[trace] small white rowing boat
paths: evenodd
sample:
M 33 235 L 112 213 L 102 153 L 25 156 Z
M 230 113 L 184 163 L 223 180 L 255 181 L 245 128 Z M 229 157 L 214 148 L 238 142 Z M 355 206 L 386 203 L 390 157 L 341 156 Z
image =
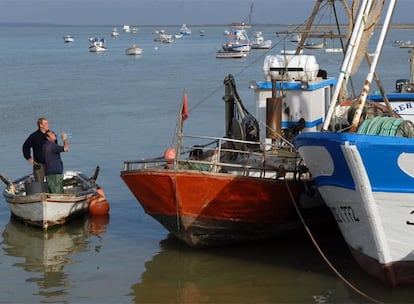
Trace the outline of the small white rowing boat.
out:
M 0 174 L 0 179 L 8 185 L 3 191 L 3 195 L 10 210 L 13 216 L 27 224 L 47 229 L 65 223 L 71 219 L 82 215 L 88 212 L 91 200 L 99 187 L 95 182 L 99 171 L 99 167 L 97 167 L 93 176 L 90 179 L 80 172 L 74 171 L 68 171 L 64 172 L 64 194 L 50 193 L 46 182 L 35 182 L 32 174 L 24 176 L 12 182 Z

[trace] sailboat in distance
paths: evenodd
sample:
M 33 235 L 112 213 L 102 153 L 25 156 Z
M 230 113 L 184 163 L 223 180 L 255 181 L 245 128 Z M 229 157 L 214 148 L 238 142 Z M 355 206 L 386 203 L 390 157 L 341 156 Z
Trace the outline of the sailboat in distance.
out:
M 252 26 L 251 20 L 252 18 L 253 8 L 253 4 L 252 2 L 250 9 L 249 15 L 244 19 L 243 18 L 242 22 L 233 22 L 229 25 L 233 28 L 238 29 L 242 29 L 251 28 Z

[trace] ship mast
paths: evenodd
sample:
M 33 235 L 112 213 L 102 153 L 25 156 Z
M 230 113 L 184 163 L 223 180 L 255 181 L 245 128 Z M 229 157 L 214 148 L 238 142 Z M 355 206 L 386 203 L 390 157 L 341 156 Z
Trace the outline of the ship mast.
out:
M 330 33 L 312 33 L 311 29 L 314 23 L 316 17 L 320 9 L 323 2 L 326 2 L 333 7 L 337 24 L 339 26 L 336 12 L 335 7 L 335 1 L 340 1 L 344 8 L 346 14 L 349 20 L 353 20 L 352 19 L 351 11 L 346 1 L 347 0 L 317 0 L 314 7 L 311 15 L 303 31 L 302 35 L 295 53 L 295 55 L 299 55 L 302 49 L 307 38 L 321 38 L 325 39 L 330 38 L 330 39 L 341 38 L 346 38 L 346 35 Z

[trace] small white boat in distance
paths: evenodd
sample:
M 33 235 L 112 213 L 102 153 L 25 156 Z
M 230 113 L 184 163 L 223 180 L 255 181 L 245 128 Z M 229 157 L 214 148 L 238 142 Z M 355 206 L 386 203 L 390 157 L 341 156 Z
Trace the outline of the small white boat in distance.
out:
M 191 29 L 186 26 L 186 24 L 183 24 L 180 30 L 180 33 L 184 35 L 191 35 Z
M 70 35 L 67 35 L 63 36 L 63 39 L 65 43 L 69 43 L 74 42 L 74 38 Z
M 343 49 L 341 48 L 327 48 L 326 47 L 325 52 L 330 53 L 339 53 L 343 52 Z
M 399 47 L 402 48 L 413 48 L 414 46 L 413 42 L 410 40 L 406 40 L 408 41 L 403 41 L 399 43 Z
M 229 59 L 234 58 L 239 59 L 243 58 L 247 56 L 247 54 L 246 52 L 232 51 L 219 50 L 216 54 L 216 58 L 220 58 Z
M 119 35 L 118 29 L 116 27 L 112 29 L 112 31 L 111 36 L 114 37 L 118 37 Z
M 321 49 L 325 47 L 325 42 L 307 42 L 305 43 L 304 43 L 303 47 L 306 49 Z
M 270 49 L 272 44 L 272 41 L 270 40 L 264 40 L 264 38 L 262 34 L 262 32 L 255 32 L 253 36 L 254 38 L 252 42 L 251 47 L 253 49 Z
M 123 28 L 123 32 L 128 33 L 132 32 L 131 31 L 131 29 L 129 25 L 124 25 Z
M 300 41 L 302 37 L 303 36 L 299 33 L 294 33 L 290 34 L 288 39 L 289 39 L 290 42 L 300 42 Z
M 282 49 L 281 51 L 280 49 L 280 54 L 285 55 L 295 55 L 296 53 L 296 49 Z M 303 54 L 303 50 L 302 48 L 299 52 L 299 54 Z
M 89 51 L 92 52 L 103 52 L 107 51 L 106 43 L 104 38 L 98 39 L 100 38 L 92 38 L 94 39 L 90 39 L 91 43 L 91 44 L 89 47 Z
M 159 36 L 154 38 L 154 41 L 158 42 L 167 43 L 173 43 L 174 41 L 173 35 L 167 34 L 163 31 L 160 31 Z
M 134 44 L 133 45 L 126 49 L 125 51 L 126 55 L 142 55 L 142 53 L 143 49 Z

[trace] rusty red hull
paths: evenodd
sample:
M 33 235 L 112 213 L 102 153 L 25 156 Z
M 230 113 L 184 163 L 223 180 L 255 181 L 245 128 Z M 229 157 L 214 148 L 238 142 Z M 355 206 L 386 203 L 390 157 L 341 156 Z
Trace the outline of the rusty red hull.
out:
M 142 206 L 146 213 L 158 220 L 165 228 L 192 247 L 207 247 L 225 245 L 249 241 L 256 241 L 270 238 L 282 233 L 303 227 L 299 220 L 289 190 L 298 204 L 308 190 L 309 182 L 254 178 L 209 172 L 156 170 L 148 170 L 125 171 L 121 172 L 121 177 Z

